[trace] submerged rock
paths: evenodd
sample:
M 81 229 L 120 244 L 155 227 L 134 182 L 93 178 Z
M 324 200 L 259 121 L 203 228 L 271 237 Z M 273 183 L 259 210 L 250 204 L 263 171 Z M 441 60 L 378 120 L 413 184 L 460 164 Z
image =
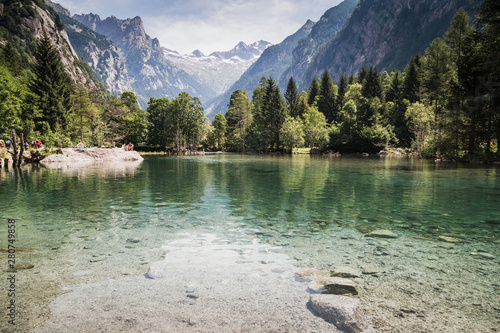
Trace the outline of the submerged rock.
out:
M 489 253 L 483 252 L 471 252 L 471 255 L 480 257 L 481 258 L 490 259 L 494 259 L 497 258 L 493 255 Z
M 383 273 L 385 272 L 381 269 L 375 268 L 377 267 L 368 266 L 363 269 L 362 273 L 366 275 L 372 275 L 376 276 Z
M 346 295 L 357 295 L 358 293 L 357 284 L 353 281 L 348 279 L 337 277 L 329 277 L 325 282 L 324 288 L 327 290 L 323 293 L 325 294 Z
M 463 239 L 453 238 L 455 237 L 444 236 L 440 236 L 439 235 L 438 240 L 450 243 L 459 243 L 464 241 Z
M 398 235 L 388 230 L 382 229 L 380 230 L 375 230 L 366 234 L 365 236 L 368 237 L 388 238 L 398 238 Z
M 20 270 L 29 269 L 34 268 L 34 265 L 30 263 L 25 262 L 21 262 L 14 265 L 13 268 L 15 271 Z
M 360 275 L 360 273 L 354 269 L 350 267 L 346 266 L 342 266 L 344 267 L 339 267 L 334 270 L 331 274 L 332 277 L 351 278 L 358 278 Z
M 312 311 L 327 321 L 335 325 L 338 329 L 348 333 L 370 333 L 375 332 L 368 319 L 359 308 L 360 300 L 344 296 L 317 294 L 310 295 L 309 305 Z

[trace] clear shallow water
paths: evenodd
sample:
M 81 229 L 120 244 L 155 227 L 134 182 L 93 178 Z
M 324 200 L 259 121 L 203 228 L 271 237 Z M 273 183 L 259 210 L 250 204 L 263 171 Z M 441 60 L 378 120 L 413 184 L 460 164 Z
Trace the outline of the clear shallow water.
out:
M 42 167 L 0 172 L 0 199 L 3 219 L 14 218 L 19 221 L 19 242 L 28 248 L 45 243 L 51 247 L 75 229 L 103 230 L 157 227 L 178 231 L 183 228 L 209 227 L 224 230 L 228 223 L 237 222 L 248 228 L 269 228 L 282 231 L 292 230 L 296 233 L 320 232 L 332 225 L 344 224 L 360 228 L 382 228 L 413 235 L 429 237 L 446 234 L 460 236 L 469 240 L 495 238 L 500 222 L 500 171 L 499 167 L 438 164 L 430 161 L 383 158 L 327 158 L 303 156 L 246 156 L 225 154 L 190 157 L 147 159 L 139 165 L 121 166 L 110 165 L 88 168 L 49 169 Z
M 37 318 L 65 285 L 144 274 L 152 263 L 161 259 L 162 252 L 151 252 L 171 240 L 182 238 L 182 233 L 212 233 L 223 239 L 237 239 L 242 232 L 279 246 L 293 257 L 300 256 L 299 264 L 327 269 L 346 264 L 361 268 L 374 263 L 388 272 L 386 293 L 364 293 L 368 297 L 387 299 L 396 276 L 401 278 L 401 291 L 411 278 L 429 276 L 431 281 L 421 281 L 446 304 L 454 298 L 461 299 L 469 290 L 436 287 L 432 281 L 473 281 L 484 277 L 484 288 L 474 294 L 477 299 L 485 299 L 498 284 L 496 262 L 469 255 L 476 249 L 497 255 L 500 217 L 500 168 L 494 166 L 439 164 L 430 161 L 388 158 L 329 158 L 302 156 L 250 156 L 219 154 L 206 156 L 149 158 L 139 164 L 109 165 L 81 168 L 50 169 L 43 167 L 0 170 L 0 189 L 1 217 L 0 248 L 7 245 L 7 218 L 16 218 L 17 247 L 35 248 L 36 252 L 18 252 L 18 259 L 35 264 L 35 269 L 19 272 L 26 280 L 19 288 L 20 319 Z M 397 243 L 364 239 L 361 234 L 373 229 L 389 229 L 401 236 Z M 416 236 L 434 240 L 441 236 L 450 236 L 465 240 L 465 244 L 459 246 L 415 240 L 410 244 L 406 236 Z M 494 297 L 483 304 L 489 317 L 482 321 L 488 323 L 498 304 Z M 462 313 L 450 313 L 450 320 L 468 317 Z M 366 277 L 363 286 L 369 288 L 371 279 Z M 0 292 L 6 296 L 5 284 L 0 284 Z M 457 321 L 458 328 L 468 323 Z M 464 269 L 470 271 L 470 276 L 463 275 Z

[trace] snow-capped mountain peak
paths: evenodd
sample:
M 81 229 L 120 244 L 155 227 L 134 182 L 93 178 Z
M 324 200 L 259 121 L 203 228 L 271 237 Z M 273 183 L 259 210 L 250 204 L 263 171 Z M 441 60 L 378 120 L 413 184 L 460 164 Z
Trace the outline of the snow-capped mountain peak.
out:
M 196 50 L 189 54 L 182 55 L 175 51 L 163 48 L 165 57 L 178 67 L 182 69 L 191 75 L 195 76 L 205 84 L 209 85 L 219 93 L 222 93 L 230 87 L 250 66 L 254 62 L 258 59 L 264 50 L 273 44 L 262 40 L 248 45 L 241 41 L 232 50 L 214 52 L 207 56 L 200 51 Z

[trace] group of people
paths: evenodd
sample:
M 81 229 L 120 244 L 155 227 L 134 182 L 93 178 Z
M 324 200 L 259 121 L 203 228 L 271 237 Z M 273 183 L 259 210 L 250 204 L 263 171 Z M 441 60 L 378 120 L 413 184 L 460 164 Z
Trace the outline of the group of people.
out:
M 41 141 L 40 140 L 37 140 L 33 141 L 29 142 L 31 143 L 25 142 L 24 145 L 24 149 L 28 150 L 31 144 L 31 147 L 38 148 L 36 149 L 42 148 L 43 145 Z M 0 148 L 2 148 L 4 147 L 9 150 L 12 146 L 12 141 L 9 139 L 8 139 L 4 141 L 2 140 L 0 140 Z
M 43 144 L 40 140 L 37 140 L 33 141 L 29 142 L 31 143 L 25 142 L 23 147 L 27 150 L 30 146 L 38 149 L 42 148 Z M 12 141 L 8 139 L 6 141 L 0 140 L 0 148 L 4 147 L 9 150 L 12 146 Z M 130 142 L 129 141 L 128 145 L 124 144 L 120 147 L 123 149 L 129 151 L 133 151 L 134 147 L 134 145 Z M 82 148 L 86 148 L 85 144 L 81 141 L 77 144 L 77 146 L 75 147 L 82 149 Z M 101 146 L 101 148 L 116 148 L 116 144 L 113 141 L 113 145 L 109 147 L 107 146 Z

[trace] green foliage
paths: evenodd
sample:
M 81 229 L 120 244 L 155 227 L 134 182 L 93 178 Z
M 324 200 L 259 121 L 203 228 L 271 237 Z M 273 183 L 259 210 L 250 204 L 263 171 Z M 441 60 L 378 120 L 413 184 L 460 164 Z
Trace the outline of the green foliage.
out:
M 10 137 L 11 130 L 15 129 L 17 133 L 23 132 L 22 112 L 24 103 L 24 94 L 26 94 L 26 88 L 19 84 L 15 78 L 11 74 L 9 70 L 3 67 L 0 67 L 0 138 Z
M 432 108 L 426 106 L 418 102 L 416 102 L 408 107 L 406 114 L 406 118 L 410 126 L 410 130 L 414 135 L 415 139 L 414 144 L 415 150 L 419 153 L 423 151 L 424 144 L 427 140 L 427 136 L 431 133 L 434 117 L 435 116 Z
M 212 124 L 214 129 L 213 128 L 213 133 L 215 141 L 215 146 L 218 150 L 219 149 L 225 144 L 227 128 L 228 128 L 228 124 L 226 119 L 224 115 L 220 113 L 218 113 L 217 115 L 216 113 L 214 120 Z
M 246 148 L 247 130 L 252 121 L 252 107 L 251 102 L 245 90 L 237 89 L 231 96 L 228 110 L 226 114 L 228 131 L 228 140 L 227 144 L 230 150 L 233 150 L 245 152 Z M 261 110 L 263 113 L 264 105 Z
M 320 83 L 317 78 L 314 78 L 311 83 L 309 87 L 308 94 L 308 99 L 307 101 L 310 106 L 314 106 L 319 98 L 321 88 Z
M 173 147 L 176 152 L 180 152 L 186 149 L 196 150 L 203 140 L 205 133 L 204 131 L 205 119 L 203 108 L 199 99 L 191 96 L 184 91 L 171 101 L 166 98 L 153 99 L 151 97 L 147 111 L 149 115 L 149 143 L 157 148 L 164 149 L 168 147 Z
M 320 94 L 319 99 L 317 104 L 320 112 L 324 114 L 327 122 L 330 123 L 333 121 L 338 121 L 339 117 L 339 110 L 337 106 L 338 89 L 335 83 L 331 77 L 327 70 L 325 70 L 321 79 Z
M 317 107 L 312 106 L 303 116 L 304 120 L 304 127 L 305 143 L 309 145 L 310 148 L 316 147 L 320 150 L 327 146 L 329 139 L 329 135 L 328 126 L 325 115 L 318 110 Z
M 71 86 L 71 82 L 68 75 L 65 71 L 58 53 L 52 45 L 50 40 L 47 35 L 44 35 L 39 44 L 35 57 L 35 62 L 31 69 L 35 75 L 29 86 L 30 90 L 37 96 L 37 106 L 42 112 L 39 121 L 48 123 L 52 131 L 65 131 L 68 124 L 70 103 Z
M 298 116 L 299 112 L 298 111 L 299 95 L 297 87 L 293 77 L 290 77 L 284 97 L 287 105 L 289 114 L 293 117 L 294 117 Z
M 256 128 L 254 132 L 257 136 L 254 139 L 255 149 L 267 151 L 269 148 L 277 150 L 280 150 L 280 129 L 288 113 L 285 103 L 279 88 L 273 78 L 266 79 L 261 82 L 261 86 L 258 92 L 254 92 L 254 96 L 258 99 L 254 99 L 255 111 L 255 122 Z
M 284 148 L 292 151 L 296 147 L 301 147 L 305 144 L 304 136 L 304 132 L 302 126 L 302 122 L 299 120 L 292 117 L 288 116 L 285 120 L 280 130 L 280 135 Z
M 173 141 L 173 135 L 170 122 L 171 106 L 172 102 L 167 98 L 163 97 L 164 98 L 151 98 L 148 104 L 148 108 L 147 109 L 149 117 L 148 118 L 149 122 L 148 133 L 148 142 L 151 146 L 163 149 L 167 148 Z

